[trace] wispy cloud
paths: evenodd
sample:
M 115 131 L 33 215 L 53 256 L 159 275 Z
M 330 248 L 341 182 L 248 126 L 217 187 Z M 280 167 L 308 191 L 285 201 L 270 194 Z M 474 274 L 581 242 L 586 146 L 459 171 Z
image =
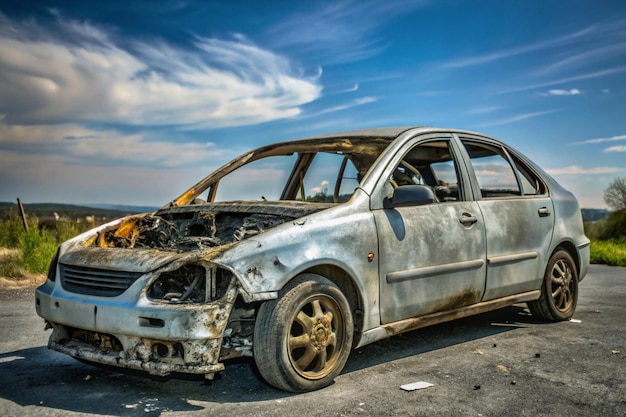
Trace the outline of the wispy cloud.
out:
M 493 113 L 502 109 L 504 107 L 497 105 L 493 105 L 491 106 L 477 107 L 469 110 L 465 113 L 467 114 L 472 115 L 479 115 Z
M 163 168 L 171 168 L 206 164 L 207 160 L 226 159 L 234 155 L 224 155 L 225 151 L 216 148 L 213 143 L 179 142 L 178 143 L 145 139 L 143 134 L 123 134 L 112 129 L 100 130 L 92 129 L 75 124 L 33 125 L 8 125 L 0 122 L 0 150 L 32 155 L 47 155 L 56 153 L 66 164 L 96 166 L 157 166 Z
M 377 55 L 387 47 L 386 40 L 378 33 L 378 29 L 391 20 L 400 15 L 407 13 L 429 2 L 425 0 L 413 0 L 409 1 L 399 0 L 346 0 L 326 3 L 318 2 L 302 3 L 308 5 L 307 9 L 294 14 L 271 28 L 268 32 L 273 44 L 281 48 L 287 48 L 294 47 L 306 54 L 314 53 L 325 62 L 335 64 L 339 63 L 356 62 Z
M 600 175 L 620 173 L 621 172 L 626 171 L 626 168 L 610 167 L 598 167 L 586 168 L 576 165 L 572 165 L 570 166 L 561 168 L 545 169 L 551 175 Z
M 496 94 L 504 94 L 525 91 L 547 87 L 583 80 L 599 78 L 619 73 L 626 71 L 626 66 L 620 66 L 611 68 L 573 76 L 549 81 L 521 86 L 501 90 Z
M 604 149 L 604 152 L 626 152 L 626 146 L 622 145 L 618 146 L 612 146 L 608 148 Z
M 79 123 L 94 122 L 112 122 L 131 125 L 183 125 L 189 128 L 238 126 L 296 116 L 301 113 L 300 106 L 320 98 L 322 88 L 315 76 L 305 76 L 285 58 L 255 45 L 240 36 L 230 39 L 197 38 L 191 48 L 181 49 L 162 42 L 134 41 L 124 42 L 124 48 L 105 30 L 89 24 L 58 19 L 54 28 L 38 26 L 36 22 L 12 22 L 0 14 L 0 77 L 3 81 L 0 85 L 0 114 L 5 114 L 5 122 L 18 124 L 45 123 L 61 120 Z
M 443 65 L 444 68 L 461 68 L 489 63 L 506 58 L 556 47 L 571 43 L 590 33 L 595 29 L 591 26 L 579 31 L 555 38 L 501 50 L 484 54 L 466 57 L 449 62 Z
M 578 95 L 582 94 L 580 90 L 578 89 L 572 89 L 568 90 L 564 89 L 552 89 L 547 92 L 548 93 L 543 93 L 543 95 L 548 96 L 565 96 Z
M 338 91 L 335 93 L 341 94 L 346 93 L 355 92 L 359 90 L 359 85 L 360 84 L 356 83 L 351 87 L 347 88 Z
M 536 75 L 547 75 L 562 70 L 567 70 L 571 71 L 573 68 L 586 66 L 594 62 L 602 61 L 608 58 L 614 58 L 618 56 L 626 54 L 626 42 L 619 42 L 619 43 L 603 46 L 591 46 L 593 49 L 573 53 L 569 56 L 554 63 L 541 68 L 533 73 Z
M 592 26 L 592 30 L 565 48 L 560 48 L 554 51 L 555 55 L 556 61 L 548 64 L 534 71 L 532 75 L 539 76 L 546 75 L 561 71 L 566 71 L 570 72 L 581 67 L 587 67 L 602 64 L 609 60 L 613 60 L 618 57 L 626 55 L 626 19 L 616 19 L 608 21 L 601 21 Z
M 378 97 L 368 96 L 364 97 L 355 99 L 348 103 L 332 107 L 326 108 L 320 111 L 302 116 L 305 118 L 311 118 L 330 113 L 342 111 L 355 107 L 371 103 L 378 101 Z
M 513 116 L 501 119 L 480 124 L 477 126 L 483 127 L 504 125 L 514 123 L 533 118 L 538 117 L 558 111 L 559 110 L 549 110 L 543 111 L 520 114 Z
M 619 141 L 626 140 L 626 135 L 615 135 L 617 136 L 608 137 L 596 138 L 578 142 L 573 143 L 576 145 L 591 144 L 595 144 L 602 143 Z
M 591 63 L 594 63 L 626 54 L 626 20 L 616 20 L 600 22 L 571 33 L 531 43 L 514 46 L 508 48 L 453 60 L 443 65 L 444 68 L 462 68 L 490 63 L 512 57 L 543 51 L 553 51 L 555 56 L 562 57 L 555 62 L 544 66 L 534 72 L 535 76 L 550 74 L 565 68 L 570 71 L 577 66 L 587 66 Z

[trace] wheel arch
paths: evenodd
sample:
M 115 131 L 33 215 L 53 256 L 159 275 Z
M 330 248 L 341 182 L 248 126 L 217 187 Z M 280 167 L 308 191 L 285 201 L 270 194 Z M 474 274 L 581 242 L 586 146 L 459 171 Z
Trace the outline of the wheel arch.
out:
M 335 265 L 325 264 L 321 264 L 309 268 L 301 272 L 297 275 L 292 280 L 301 274 L 307 273 L 311 273 L 319 275 L 329 280 L 337 285 L 348 301 L 352 314 L 355 336 L 353 339 L 353 348 L 357 346 L 362 332 L 364 320 L 364 315 L 363 310 L 364 306 L 363 299 L 355 280 L 348 272 Z
M 582 266 L 581 264 L 581 260 L 575 245 L 571 241 L 565 240 L 557 244 L 552 252 L 548 258 L 548 259 L 552 257 L 559 249 L 564 249 L 571 256 L 575 263 L 577 276 L 579 281 L 581 280 L 580 276 Z

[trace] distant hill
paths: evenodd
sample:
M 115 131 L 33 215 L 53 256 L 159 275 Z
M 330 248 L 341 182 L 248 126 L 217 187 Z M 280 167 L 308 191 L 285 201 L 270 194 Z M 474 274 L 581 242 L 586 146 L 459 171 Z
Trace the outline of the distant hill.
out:
M 134 213 L 138 213 L 153 212 L 159 209 L 161 207 L 151 206 L 136 206 L 124 205 L 102 204 L 92 204 L 87 206 L 89 207 L 123 212 Z
M 33 216 L 41 218 L 53 218 L 57 217 L 69 219 L 83 219 L 89 216 L 93 216 L 98 220 L 102 221 L 108 219 L 113 219 L 132 214 L 154 211 L 158 208 L 152 207 L 113 205 L 100 205 L 100 207 L 83 206 L 55 203 L 31 203 L 27 204 L 23 204 L 27 216 Z M 4 202 L 0 202 L 0 219 L 19 214 L 19 210 L 16 203 Z
M 594 222 L 602 219 L 606 217 L 610 212 L 609 210 L 605 209 L 592 209 L 584 208 L 580 211 L 582 212 L 583 221 L 588 222 Z

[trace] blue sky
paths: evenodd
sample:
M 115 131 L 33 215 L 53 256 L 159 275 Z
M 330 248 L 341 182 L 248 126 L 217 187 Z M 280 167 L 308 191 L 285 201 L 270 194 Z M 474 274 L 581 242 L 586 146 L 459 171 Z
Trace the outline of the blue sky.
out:
M 601 196 L 613 177 L 626 177 L 626 2 L 597 0 L 455 1 L 451 0 L 381 1 L 155 1 L 126 0 L 122 2 L 34 1 L 5 1 L 0 4 L 0 201 L 88 203 L 105 203 L 159 206 L 172 199 L 214 169 L 248 149 L 277 141 L 358 128 L 399 125 L 426 125 L 461 128 L 483 132 L 511 144 L 538 163 L 578 197 L 583 207 L 606 207 Z

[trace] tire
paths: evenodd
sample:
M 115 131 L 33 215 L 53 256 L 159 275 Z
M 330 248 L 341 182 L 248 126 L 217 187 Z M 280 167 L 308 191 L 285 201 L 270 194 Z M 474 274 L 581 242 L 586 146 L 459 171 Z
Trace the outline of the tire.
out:
M 353 321 L 349 303 L 339 288 L 326 278 L 312 274 L 304 274 L 291 281 L 279 294 L 279 298 L 262 304 L 257 313 L 254 334 L 253 353 L 258 370 L 265 381 L 276 388 L 291 392 L 301 392 L 317 390 L 331 384 L 336 376 L 342 371 L 352 347 L 353 331 Z
M 527 303 L 529 309 L 534 316 L 542 320 L 554 322 L 568 320 L 573 316 L 577 304 L 578 288 L 578 276 L 576 266 L 574 261 L 570 254 L 563 248 L 558 248 L 548 262 L 541 289 L 541 295 L 539 299 Z

